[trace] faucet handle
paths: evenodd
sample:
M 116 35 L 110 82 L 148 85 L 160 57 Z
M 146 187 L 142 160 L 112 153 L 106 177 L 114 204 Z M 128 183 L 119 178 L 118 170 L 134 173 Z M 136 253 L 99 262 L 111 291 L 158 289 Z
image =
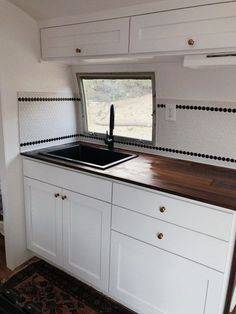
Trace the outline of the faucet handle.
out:
M 108 136 L 108 131 L 106 131 L 105 139 L 104 140 L 105 144 L 108 144 L 109 134 Z

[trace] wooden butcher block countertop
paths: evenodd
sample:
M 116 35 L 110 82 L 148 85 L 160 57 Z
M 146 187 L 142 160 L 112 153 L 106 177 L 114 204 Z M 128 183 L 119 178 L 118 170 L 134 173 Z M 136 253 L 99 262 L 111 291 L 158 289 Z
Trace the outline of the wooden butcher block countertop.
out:
M 138 157 L 104 170 L 102 170 L 47 156 L 38 154 L 43 150 L 39 150 L 23 153 L 22 155 L 35 159 L 78 170 L 103 176 L 109 178 L 129 183 L 159 191 L 166 192 L 191 199 L 226 208 L 236 211 L 236 170 L 193 162 L 142 153 L 130 152 L 128 153 L 138 154 Z M 115 151 L 128 152 L 127 150 L 115 149 Z M 89 146 L 95 146 L 91 144 Z

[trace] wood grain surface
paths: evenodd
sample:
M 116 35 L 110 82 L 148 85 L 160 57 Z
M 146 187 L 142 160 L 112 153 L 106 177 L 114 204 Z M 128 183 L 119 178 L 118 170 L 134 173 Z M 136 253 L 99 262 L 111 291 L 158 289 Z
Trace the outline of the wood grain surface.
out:
M 236 170 L 203 164 L 190 161 L 181 160 L 142 153 L 138 153 L 138 157 L 104 170 L 102 170 L 46 156 L 40 155 L 38 150 L 21 154 L 25 156 L 63 166 L 78 170 L 100 175 L 106 177 L 152 189 L 166 192 L 191 199 L 231 209 L 236 211 Z M 115 149 L 115 151 L 119 151 L 133 153 L 133 152 Z M 64 145 L 61 147 L 66 147 L 69 145 Z

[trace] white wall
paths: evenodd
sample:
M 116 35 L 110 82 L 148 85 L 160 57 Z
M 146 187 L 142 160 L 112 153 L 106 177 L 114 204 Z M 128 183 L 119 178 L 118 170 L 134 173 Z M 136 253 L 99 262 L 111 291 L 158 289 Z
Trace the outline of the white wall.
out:
M 196 70 L 184 68 L 180 60 L 174 62 L 154 64 L 136 64 L 114 65 L 86 65 L 74 66 L 73 72 L 106 72 L 155 71 L 156 77 L 157 103 L 189 104 L 206 105 L 218 107 L 236 108 L 236 90 L 235 86 L 236 78 L 236 67 Z M 177 110 L 177 120 L 174 122 L 165 120 L 165 109 L 158 109 L 157 132 L 157 141 L 156 146 L 216 156 L 236 159 L 236 113 L 225 113 L 190 110 Z M 232 168 L 236 168 L 236 163 L 196 157 L 160 151 L 152 151 L 150 152 L 171 157 L 185 159 Z
M 236 113 L 229 113 L 205 111 L 185 110 L 177 110 L 177 118 L 176 122 L 165 121 L 165 110 L 159 109 L 159 120 L 157 132 L 159 146 L 170 147 L 198 153 L 229 158 L 236 159 Z M 235 87 L 236 77 L 236 67 L 221 68 L 194 70 L 185 68 L 179 63 L 175 64 L 162 64 L 159 68 L 158 74 L 159 80 L 159 90 L 158 94 L 160 103 L 174 103 L 176 99 L 178 104 L 195 104 L 203 106 L 209 106 L 225 108 L 236 108 L 236 91 Z M 217 161 L 198 158 L 187 158 L 193 160 L 232 168 L 236 168 L 236 163 Z M 177 156 L 185 159 L 187 156 Z
M 181 62 L 176 63 L 164 63 L 159 65 L 157 69 L 157 75 L 159 83 L 158 86 L 158 94 L 159 98 L 170 98 L 199 100 L 216 102 L 214 101 L 229 102 L 236 102 L 236 91 L 235 87 L 236 75 L 236 66 L 221 67 L 208 69 L 196 69 L 196 70 L 183 67 Z
M 70 92 L 73 87 L 73 83 L 71 79 L 71 69 L 65 66 L 61 66 L 51 63 L 39 63 L 40 50 L 39 43 L 39 32 L 35 21 L 22 11 L 5 0 L 0 0 L 0 93 L 1 111 L 2 119 L 0 125 L 0 138 L 3 130 L 4 144 L 1 140 L 0 151 L 0 162 L 2 178 L 2 183 L 4 207 L 5 232 L 6 236 L 7 261 L 8 267 L 13 268 L 25 261 L 28 255 L 26 248 L 25 227 L 23 197 L 22 163 L 19 154 L 18 122 L 17 101 L 17 91 Z

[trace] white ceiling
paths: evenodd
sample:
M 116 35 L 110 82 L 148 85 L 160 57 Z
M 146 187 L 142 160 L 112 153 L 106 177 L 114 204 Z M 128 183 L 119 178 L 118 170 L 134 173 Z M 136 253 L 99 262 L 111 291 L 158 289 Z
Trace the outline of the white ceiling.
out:
M 144 0 L 7 0 L 22 9 L 31 16 L 38 21 L 56 18 L 79 15 L 88 15 L 99 11 L 115 9 L 129 6 L 136 5 L 152 1 Z

